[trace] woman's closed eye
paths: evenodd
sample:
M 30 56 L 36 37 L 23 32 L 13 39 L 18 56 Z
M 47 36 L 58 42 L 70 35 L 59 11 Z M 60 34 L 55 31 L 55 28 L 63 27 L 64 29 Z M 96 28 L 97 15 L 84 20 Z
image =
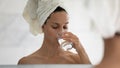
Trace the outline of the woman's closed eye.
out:
M 55 29 L 59 28 L 59 25 L 57 24 L 55 24 L 51 26 L 53 27 L 51 28 Z
M 52 26 L 53 29 L 55 29 L 59 28 L 59 26 Z M 68 29 L 68 27 L 67 26 L 63 26 L 63 29 Z
M 65 24 L 64 26 L 60 26 L 58 23 L 54 23 L 54 24 L 50 26 L 54 29 L 57 29 L 61 27 L 61 28 L 66 29 L 68 29 L 68 26 Z

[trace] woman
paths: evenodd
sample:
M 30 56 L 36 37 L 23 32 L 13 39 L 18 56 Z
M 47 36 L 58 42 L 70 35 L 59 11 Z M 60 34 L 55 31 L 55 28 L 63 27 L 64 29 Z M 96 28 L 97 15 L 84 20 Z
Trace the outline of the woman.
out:
M 97 1 L 95 0 L 92 2 L 91 0 L 91 8 L 90 6 L 91 11 L 92 15 L 91 13 L 91 18 L 94 22 L 96 28 L 94 29 L 97 29 L 98 32 L 103 38 L 105 50 L 104 51 L 104 55 L 102 61 L 101 60 L 100 64 L 96 65 L 95 68 L 120 68 L 120 0 L 101 0 Z
M 29 23 L 30 21 L 30 25 L 32 28 L 32 33 L 35 34 L 44 32 L 44 38 L 43 43 L 41 48 L 32 54 L 28 56 L 24 57 L 23 58 L 19 60 L 18 64 L 90 64 L 90 61 L 84 49 L 80 43 L 78 38 L 77 37 L 77 36 L 70 32 L 66 32 L 68 29 L 68 23 L 69 25 L 68 19 L 68 15 L 66 11 L 62 5 L 64 3 L 62 3 L 58 0 L 29 0 L 28 2 L 27 9 L 24 14 L 25 19 L 27 19 Z M 61 47 L 61 46 L 58 41 L 58 35 L 59 35 L 63 32 L 64 32 L 61 38 L 65 40 L 73 43 L 73 47 L 75 48 L 78 53 L 79 54 L 75 54 L 73 53 L 68 51 L 64 51 Z M 37 11 L 32 9 L 35 8 L 37 9 Z M 28 8 L 33 8 L 30 10 L 28 10 Z M 29 20 L 32 19 L 32 22 Z M 29 14 L 31 15 L 26 15 Z M 32 11 L 32 15 L 31 13 Z
M 95 67 L 98 68 L 119 68 L 120 66 L 120 59 L 119 61 L 120 57 L 120 33 L 116 33 L 114 36 L 114 37 L 106 39 L 104 39 L 105 47 L 104 45 L 105 49 L 104 56 L 100 64 Z M 120 24 L 119 23 L 119 25 L 120 25 Z

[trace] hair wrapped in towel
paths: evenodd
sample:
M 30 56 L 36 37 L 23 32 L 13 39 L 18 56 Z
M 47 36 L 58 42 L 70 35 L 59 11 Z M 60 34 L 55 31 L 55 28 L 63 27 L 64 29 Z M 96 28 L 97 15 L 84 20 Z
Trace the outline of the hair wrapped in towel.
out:
M 36 35 L 40 33 L 42 33 L 42 26 L 45 22 L 49 15 L 59 6 L 65 9 L 64 2 L 60 0 L 28 0 L 28 1 L 23 13 L 23 16 L 27 22 L 28 22 L 30 26 L 30 30 L 32 33 L 32 34 Z
M 117 33 L 120 33 L 120 0 L 92 0 L 89 5 L 90 7 L 89 6 L 90 12 L 91 21 L 92 19 L 95 26 L 95 30 L 96 29 L 98 33 L 100 33 L 103 38 L 110 38 L 114 36 L 116 32 Z

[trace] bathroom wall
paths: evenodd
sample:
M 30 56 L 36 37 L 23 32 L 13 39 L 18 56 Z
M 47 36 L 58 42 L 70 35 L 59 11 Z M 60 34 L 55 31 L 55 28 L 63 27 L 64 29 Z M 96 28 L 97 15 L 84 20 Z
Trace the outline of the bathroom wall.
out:
M 43 40 L 43 35 L 35 36 L 32 35 L 29 31 L 29 26 L 27 22 L 23 19 L 22 14 L 24 7 L 27 1 L 28 0 L 0 0 L 0 65 L 16 65 L 19 59 L 24 56 L 28 55 L 40 48 Z M 96 64 L 100 62 L 102 58 L 103 54 L 103 43 L 101 37 L 96 33 L 91 30 L 92 28 L 92 24 L 90 24 L 90 20 L 88 16 L 87 11 L 83 5 L 83 4 L 87 4 L 88 1 L 86 0 L 72 0 L 70 1 L 66 0 L 66 5 L 68 8 L 69 13 L 70 17 L 69 31 L 73 32 L 75 34 L 79 37 L 80 41 L 85 49 L 92 63 L 92 64 Z

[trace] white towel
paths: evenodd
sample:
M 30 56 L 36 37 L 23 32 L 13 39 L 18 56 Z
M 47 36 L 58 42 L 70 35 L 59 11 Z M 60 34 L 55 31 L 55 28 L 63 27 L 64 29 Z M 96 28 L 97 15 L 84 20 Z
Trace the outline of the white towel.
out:
M 95 26 L 95 30 L 99 33 L 100 33 L 100 35 L 104 38 L 109 38 L 114 36 L 116 32 L 120 32 L 120 0 L 91 0 L 90 3 L 89 7 L 90 13 L 90 17 L 93 22 Z
M 45 22 L 48 16 L 59 6 L 65 9 L 66 9 L 64 5 L 64 4 L 63 0 L 62 1 L 60 0 L 28 0 L 28 1 L 23 13 L 23 16 L 25 19 L 30 25 L 30 30 L 32 33 L 32 34 L 36 35 L 42 33 L 42 26 Z

